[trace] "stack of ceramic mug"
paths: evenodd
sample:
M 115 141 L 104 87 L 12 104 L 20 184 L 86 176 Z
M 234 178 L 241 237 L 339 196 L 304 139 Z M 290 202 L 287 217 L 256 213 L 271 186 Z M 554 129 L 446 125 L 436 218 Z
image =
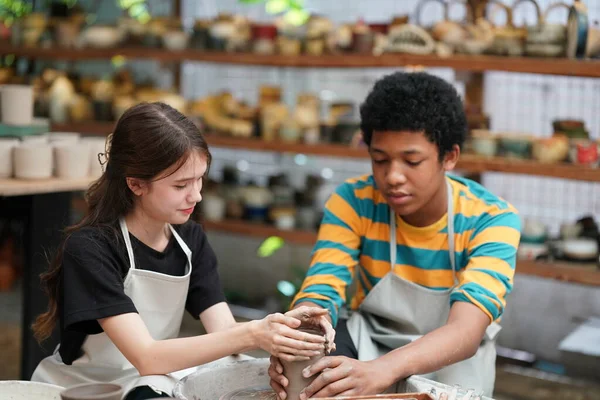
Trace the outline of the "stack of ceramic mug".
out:
M 81 138 L 80 133 L 68 132 L 48 132 L 49 124 L 47 120 L 33 119 L 33 87 L 24 85 L 2 85 L 0 89 L 0 109 L 1 113 L 0 136 L 0 178 L 35 179 L 47 179 L 53 176 L 68 179 L 83 178 L 89 176 L 99 176 L 102 170 L 96 154 L 104 152 L 104 138 Z
M 102 168 L 98 160 L 97 154 L 104 151 L 104 138 L 81 138 L 80 133 L 68 132 L 52 132 L 31 136 L 24 136 L 20 139 L 10 138 L 0 138 L 0 178 L 7 178 L 14 177 L 18 179 L 47 179 L 53 176 L 65 179 L 71 179 L 84 178 L 89 176 L 98 177 L 102 172 Z

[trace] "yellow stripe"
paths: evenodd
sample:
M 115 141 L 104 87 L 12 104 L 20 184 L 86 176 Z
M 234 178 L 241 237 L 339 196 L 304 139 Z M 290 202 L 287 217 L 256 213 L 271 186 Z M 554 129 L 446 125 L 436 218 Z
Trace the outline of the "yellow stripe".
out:
M 354 190 L 355 196 L 360 199 L 368 199 L 373 200 L 374 204 L 386 203 L 386 201 L 382 194 L 372 186 L 368 186 L 366 187 Z
M 316 293 L 309 293 L 299 292 L 293 300 L 291 304 L 290 308 L 294 307 L 298 302 L 299 300 L 304 299 L 312 299 L 323 300 L 333 303 L 331 304 L 336 304 L 331 301 L 332 299 L 326 296 L 321 295 Z
M 494 226 L 485 229 L 474 237 L 470 243 L 469 250 L 473 249 L 482 244 L 490 242 L 499 242 L 508 244 L 515 248 L 518 248 L 520 237 L 520 232 L 514 228 L 502 226 Z
M 341 220 L 345 222 L 354 232 L 360 232 L 360 227 L 359 225 L 361 220 L 356 212 L 341 196 L 336 193 L 334 193 L 327 202 L 325 207 L 333 214 Z
M 338 243 L 350 248 L 354 249 L 358 249 L 360 242 L 360 237 L 356 234 L 350 230 L 345 227 L 339 225 L 331 224 L 322 224 L 319 229 L 318 234 L 318 240 L 331 241 Z
M 483 287 L 495 294 L 498 298 L 503 306 L 505 306 L 505 302 L 504 297 L 506 293 L 506 288 L 503 283 L 499 281 L 495 278 L 484 272 L 468 269 L 461 274 L 461 285 L 468 283 L 474 283 Z M 501 308 L 495 299 L 489 298 L 496 306 L 499 310 Z
M 329 263 L 339 265 L 343 265 L 347 267 L 352 271 L 355 265 L 355 262 L 351 256 L 345 252 L 341 250 L 332 248 L 325 248 L 316 250 L 312 258 L 310 267 L 318 263 Z
M 334 275 L 315 275 L 306 277 L 301 287 L 301 291 L 303 291 L 310 286 L 315 285 L 328 285 L 332 287 L 339 294 L 341 298 L 345 301 L 345 293 L 346 283 L 342 280 Z
M 354 310 L 358 309 L 358 308 L 363 301 L 366 296 L 364 290 L 358 284 L 356 292 L 352 299 L 350 307 Z
M 381 278 L 390 271 L 390 262 L 384 261 L 375 260 L 369 256 L 364 254 L 360 256 L 360 265 L 368 271 L 370 275 L 375 276 L 373 277 Z
M 398 276 L 410 281 L 424 286 L 435 287 L 451 287 L 454 281 L 451 270 L 428 270 L 409 265 L 396 264 L 394 271 Z M 382 278 L 390 271 L 390 266 L 389 262 L 385 261 L 374 260 L 370 257 L 362 254 L 360 258 L 360 263 L 373 277 Z M 368 286 L 371 284 L 365 275 L 361 275 Z M 363 274 L 362 267 L 361 274 Z
M 453 272 L 450 270 L 426 270 L 409 265 L 396 265 L 394 272 L 400 277 L 406 280 L 428 287 L 451 287 L 454 281 L 453 276 Z
M 366 288 L 369 292 L 371 290 L 373 286 L 372 285 L 368 278 L 364 269 L 363 268 L 359 268 L 359 274 L 361 275 L 362 281 L 362 283 L 360 280 L 359 279 L 358 286 L 362 287 L 364 285 L 362 284 L 363 281 L 365 286 L 366 284 Z
M 459 202 L 457 212 L 461 214 L 465 217 L 473 217 L 479 216 L 486 213 L 492 216 L 495 216 L 507 213 L 515 212 L 514 207 L 510 206 L 510 204 L 508 208 L 504 209 L 499 208 L 497 205 L 491 205 L 487 204 L 482 200 L 477 198 L 473 199 L 468 199 L 462 196 L 459 198 Z
M 478 307 L 487 315 L 490 320 L 490 322 L 493 322 L 493 317 L 491 313 L 487 310 L 487 308 L 480 303 L 466 292 L 462 290 L 458 291 L 463 294 L 474 304 Z
M 467 271 L 474 268 L 489 270 L 505 276 L 509 279 L 509 283 L 513 283 L 515 271 L 510 264 L 503 260 L 495 257 L 482 256 L 480 257 L 474 257 L 470 258 Z

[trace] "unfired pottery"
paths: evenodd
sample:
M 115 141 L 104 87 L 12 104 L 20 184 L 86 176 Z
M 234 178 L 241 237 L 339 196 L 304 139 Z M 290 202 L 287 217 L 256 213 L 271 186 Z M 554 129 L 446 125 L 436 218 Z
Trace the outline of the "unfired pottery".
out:
M 8 178 L 12 176 L 13 172 L 13 149 L 20 144 L 17 139 L 0 139 L 0 178 Z
M 70 179 L 77 178 L 82 178 L 88 176 L 90 164 L 90 153 L 89 144 L 85 142 L 72 143 L 66 142 L 55 144 L 54 150 L 56 163 L 56 176 L 60 178 Z
M 290 362 L 282 360 L 281 361 L 283 368 L 283 374 L 288 380 L 288 386 L 285 388 L 287 396 L 286 400 L 299 400 L 299 396 L 300 392 L 314 380 L 319 375 L 314 375 L 309 378 L 304 378 L 302 372 L 305 368 L 315 363 L 319 360 L 324 357 L 324 352 L 305 361 L 298 361 Z M 322 335 L 322 331 L 317 329 L 305 328 L 299 328 L 299 330 L 305 332 L 313 334 Z
M 14 85 L 4 85 L 0 86 L 0 97 L 2 121 L 4 124 L 13 125 L 31 125 L 33 121 L 34 97 L 33 87 L 28 85 Z

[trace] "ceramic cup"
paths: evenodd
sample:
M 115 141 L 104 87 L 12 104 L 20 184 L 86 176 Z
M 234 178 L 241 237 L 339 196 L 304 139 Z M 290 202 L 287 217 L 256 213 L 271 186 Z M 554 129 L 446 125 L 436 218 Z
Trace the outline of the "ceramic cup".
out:
M 219 221 L 224 219 L 226 212 L 226 203 L 224 199 L 218 195 L 206 193 L 203 197 L 201 204 L 204 216 L 208 221 Z
M 288 380 L 288 385 L 286 388 L 286 393 L 287 395 L 286 400 L 299 400 L 299 396 L 300 392 L 314 380 L 319 375 L 314 375 L 309 378 L 304 378 L 302 375 L 302 371 L 307 367 L 315 363 L 324 356 L 324 351 L 320 354 L 312 357 L 308 360 L 304 361 L 299 361 L 289 362 L 281 359 L 281 363 L 283 367 L 283 374 Z M 309 333 L 319 335 L 325 334 L 319 328 L 298 328 L 298 330 Z
M 79 142 L 81 134 L 73 132 L 52 132 L 48 134 L 49 143 L 53 144 L 64 143 L 75 143 Z
M 94 383 L 92 384 L 84 384 L 73 386 L 61 392 L 61 400 L 121 400 L 123 393 L 123 389 L 120 385 L 108 383 Z
M 21 140 L 23 144 L 47 144 L 49 141 L 49 135 L 46 133 L 43 134 L 26 136 L 21 137 Z
M 0 178 L 10 178 L 13 174 L 13 149 L 19 145 L 19 141 L 16 139 L 0 139 Z
M 102 175 L 103 171 L 103 167 L 100 162 L 98 158 L 98 154 L 105 152 L 105 139 L 98 137 L 87 137 L 81 139 L 81 143 L 87 143 L 89 147 L 89 159 L 90 163 L 89 170 L 89 176 L 94 178 L 98 178 Z
M 0 98 L 2 121 L 4 124 L 11 125 L 31 125 L 33 121 L 33 112 L 34 102 L 33 87 L 28 85 L 2 85 L 0 88 Z
M 52 177 L 53 163 L 53 151 L 52 146 L 46 144 L 30 143 L 32 144 L 23 143 L 13 149 L 14 170 L 14 174 L 16 178 L 23 179 L 46 179 Z
M 89 173 L 90 161 L 90 153 L 89 144 L 82 142 L 78 143 L 60 142 L 54 148 L 56 164 L 56 177 L 70 179 L 87 177 Z

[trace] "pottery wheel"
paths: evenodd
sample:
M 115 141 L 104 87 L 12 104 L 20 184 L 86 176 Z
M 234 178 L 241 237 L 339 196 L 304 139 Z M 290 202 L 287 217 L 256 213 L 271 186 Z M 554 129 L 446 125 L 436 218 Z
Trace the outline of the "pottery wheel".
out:
M 247 388 L 237 389 L 229 392 L 221 396 L 219 400 L 277 400 L 277 396 L 274 391 L 270 388 L 260 387 L 253 387 Z

